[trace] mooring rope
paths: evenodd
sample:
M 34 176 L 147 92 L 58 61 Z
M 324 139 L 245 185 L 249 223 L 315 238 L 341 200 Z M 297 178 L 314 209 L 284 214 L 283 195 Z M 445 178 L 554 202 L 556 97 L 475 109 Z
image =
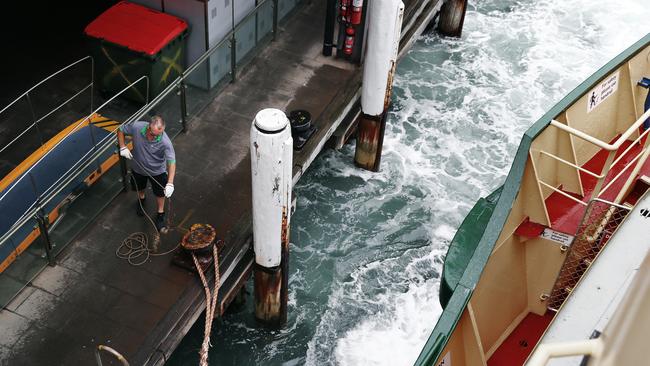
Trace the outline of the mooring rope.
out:
M 153 245 L 149 248 L 149 240 L 147 234 L 143 232 L 135 232 L 131 234 L 124 239 L 121 244 L 116 250 L 116 257 L 127 260 L 129 264 L 136 266 L 142 265 L 148 261 L 150 257 L 163 256 L 174 252 L 181 244 L 177 244 L 174 248 L 162 253 L 157 253 L 160 245 L 161 239 L 160 232 L 152 218 L 147 213 L 141 202 L 139 195 L 139 188 L 134 178 L 133 180 L 136 190 L 135 192 L 141 209 L 143 213 L 154 228 L 155 232 L 154 236 Z M 171 218 L 173 214 L 171 197 L 166 197 L 168 204 L 168 210 L 169 214 L 166 219 L 166 228 L 169 229 Z M 164 190 L 164 187 L 153 178 L 140 163 L 133 159 L 143 170 L 154 184 L 156 184 Z M 135 260 L 142 257 L 144 258 L 138 261 Z
M 218 258 L 218 253 L 217 244 L 213 245 L 213 250 L 215 281 L 214 289 L 211 295 L 208 283 L 196 257 L 196 255 L 192 252 L 192 257 L 198 273 L 204 287 L 206 298 L 206 310 L 205 325 L 204 338 L 201 349 L 199 352 L 200 358 L 200 366 L 208 366 L 208 352 L 211 345 L 210 341 L 211 329 L 215 313 L 217 303 L 217 299 L 220 286 L 220 278 Z

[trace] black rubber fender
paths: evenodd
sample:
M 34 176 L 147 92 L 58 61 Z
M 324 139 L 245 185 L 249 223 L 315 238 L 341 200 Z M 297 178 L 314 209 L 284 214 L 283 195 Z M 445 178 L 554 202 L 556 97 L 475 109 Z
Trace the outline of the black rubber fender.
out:
M 441 7 L 438 25 L 437 29 L 440 34 L 451 37 L 460 37 L 462 32 L 467 5 L 468 0 L 446 0 Z

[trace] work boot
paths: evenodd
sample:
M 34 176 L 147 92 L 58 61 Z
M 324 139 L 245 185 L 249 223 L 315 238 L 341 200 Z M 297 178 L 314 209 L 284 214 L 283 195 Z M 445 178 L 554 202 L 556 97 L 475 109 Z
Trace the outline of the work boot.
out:
M 159 232 L 163 230 L 165 227 L 166 226 L 165 221 L 165 214 L 164 212 L 162 213 L 157 213 L 157 215 L 155 221 L 156 227 Z
M 145 198 L 141 198 L 143 199 L 138 199 L 136 202 L 136 214 L 139 216 L 144 216 L 145 212 L 144 213 L 145 202 Z

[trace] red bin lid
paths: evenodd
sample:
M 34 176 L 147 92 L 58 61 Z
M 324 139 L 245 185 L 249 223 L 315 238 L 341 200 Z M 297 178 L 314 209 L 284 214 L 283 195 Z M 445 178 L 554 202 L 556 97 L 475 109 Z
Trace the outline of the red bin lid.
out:
M 89 24 L 85 29 L 85 34 L 92 37 L 105 40 L 128 48 L 132 50 L 150 55 L 155 55 L 166 45 L 181 34 L 187 29 L 187 23 L 181 19 L 143 6 L 126 1 L 122 1 L 108 9 Z

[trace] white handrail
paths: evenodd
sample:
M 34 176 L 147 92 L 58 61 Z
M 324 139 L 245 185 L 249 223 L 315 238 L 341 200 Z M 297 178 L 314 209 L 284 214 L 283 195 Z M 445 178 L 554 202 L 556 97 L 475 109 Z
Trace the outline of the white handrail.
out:
M 615 198 L 615 202 L 618 203 L 623 199 L 628 190 L 631 186 L 633 181 L 647 160 L 650 155 L 650 148 L 646 148 L 640 158 L 621 190 L 619 192 L 617 197 Z
M 636 162 L 637 162 L 642 155 L 645 151 L 645 149 L 644 149 L 640 152 L 614 177 L 598 194 L 599 197 L 612 186 L 614 182 L 615 182 Z
M 602 341 L 599 338 L 579 341 L 562 343 L 540 344 L 530 359 L 526 364 L 528 366 L 542 366 L 546 365 L 550 358 L 585 355 L 590 355 L 598 358 L 601 354 L 603 347 Z
M 538 183 L 539 183 L 556 192 L 576 202 L 585 206 L 589 205 L 588 204 L 564 192 L 548 184 L 543 181 L 538 179 Z
M 587 169 L 581 167 L 575 164 L 565 160 L 559 157 L 542 150 L 539 151 L 539 152 L 550 157 L 555 159 L 563 163 L 579 170 L 598 179 L 599 179 L 605 176 L 603 175 L 599 175 Z
M 650 117 L 650 110 L 648 110 L 631 126 L 618 138 L 614 144 L 608 144 L 596 138 L 581 131 L 566 125 L 553 119 L 550 124 L 560 129 L 606 150 L 611 151 L 617 150 L 629 137 L 636 130 Z
M 610 168 L 611 168 L 617 164 L 634 146 L 637 143 L 645 136 L 650 132 L 650 128 L 646 130 L 641 134 L 640 134 L 638 138 L 632 142 L 624 152 L 620 154 L 620 156 L 611 164 Z M 641 154 L 641 153 L 642 152 L 638 153 Z

